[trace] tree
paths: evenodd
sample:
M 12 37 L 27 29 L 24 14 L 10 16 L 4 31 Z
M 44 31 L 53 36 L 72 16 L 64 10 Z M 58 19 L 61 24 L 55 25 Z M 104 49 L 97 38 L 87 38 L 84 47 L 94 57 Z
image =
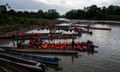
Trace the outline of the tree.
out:
M 6 13 L 7 11 L 7 9 L 5 5 L 0 5 L 0 13 Z
M 66 18 L 73 19 L 78 19 L 79 18 L 78 13 L 78 11 L 76 10 L 72 10 L 68 11 L 65 15 Z
M 38 10 L 38 12 L 37 13 L 39 18 L 44 18 L 45 16 L 43 11 L 42 10 Z
M 16 15 L 16 11 L 12 9 L 8 11 L 8 14 L 11 15 Z
M 45 18 L 52 19 L 58 18 L 59 17 L 59 13 L 58 12 L 57 13 L 55 9 L 51 9 L 46 12 L 45 13 Z
M 91 19 L 96 19 L 96 16 L 100 14 L 98 13 L 101 12 L 101 9 L 96 6 L 97 5 L 93 5 L 89 7 L 87 7 L 86 18 L 90 19 L 93 18 Z

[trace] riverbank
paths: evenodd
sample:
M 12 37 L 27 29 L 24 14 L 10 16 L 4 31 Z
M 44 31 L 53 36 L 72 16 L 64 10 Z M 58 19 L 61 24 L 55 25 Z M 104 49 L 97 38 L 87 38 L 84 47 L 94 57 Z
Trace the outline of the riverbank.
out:
M 6 21 L 8 21 L 7 23 L 4 19 L 4 22 L 0 24 L 0 35 L 6 35 L 13 31 L 24 31 L 24 32 L 31 29 L 37 28 L 41 25 L 44 25 L 53 23 L 53 21 L 51 20 L 46 19 L 32 18 L 18 18 L 18 16 L 16 21 L 16 18 L 12 17 L 11 16 L 9 20 Z M 35 25 L 34 26 L 34 24 L 35 24 Z M 36 26 L 36 24 L 37 24 L 37 25 Z

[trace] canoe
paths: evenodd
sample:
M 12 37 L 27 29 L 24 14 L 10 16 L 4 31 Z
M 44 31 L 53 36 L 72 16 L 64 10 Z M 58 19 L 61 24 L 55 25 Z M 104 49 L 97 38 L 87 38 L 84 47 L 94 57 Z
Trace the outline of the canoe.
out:
M 52 34 L 52 35 L 48 37 L 47 33 L 46 35 L 41 35 L 38 37 L 37 35 L 33 36 L 30 35 L 26 36 L 28 35 L 24 36 L 0 36 L 0 39 L 8 39 L 21 40 L 27 40 L 39 38 L 42 39 L 62 39 L 67 38 L 67 39 L 71 38 L 75 38 L 75 36 L 81 36 L 81 34 Z
M 76 32 L 83 33 L 92 34 L 92 31 L 90 31 L 86 29 L 80 28 L 82 27 L 73 27 L 73 30 Z
M 0 51 L 0 57 L 1 55 L 0 60 L 1 61 L 5 63 L 8 62 L 8 63 L 16 65 L 22 67 L 31 71 L 40 72 L 45 72 L 45 65 L 38 62 L 32 61 L 33 60 L 28 60 L 21 58 L 16 57 L 8 54 L 2 53 Z
M 41 36 L 42 34 L 42 36 L 50 34 L 48 33 L 26 33 L 23 35 L 28 36 Z M 56 32 L 54 33 L 49 33 L 52 35 L 56 35 L 54 36 L 58 35 L 57 36 L 62 34 L 62 32 Z
M 42 49 L 44 48 L 40 49 L 41 48 L 37 49 L 29 48 L 18 49 L 20 48 L 15 48 L 13 49 L 8 49 L 11 51 L 23 53 L 31 53 L 35 54 L 33 53 L 38 54 L 48 54 L 46 55 L 51 54 L 60 55 L 64 56 L 62 55 L 71 55 L 69 56 L 73 55 L 77 55 L 78 51 L 72 50 L 65 49 L 67 50 L 61 49 L 53 49 L 47 48 L 49 49 Z M 52 64 L 51 63 L 51 65 L 52 65 Z
M 13 40 L 11 39 L 18 40 L 25 40 L 36 39 L 34 37 L 28 36 L 13 36 L 15 37 L 11 36 L 0 36 L 1 41 L 3 39 L 9 39 Z
M 37 43 L 35 48 L 34 46 L 36 45 L 33 45 L 33 48 L 36 49 L 36 48 L 41 49 L 52 49 L 65 50 L 73 50 L 86 51 L 92 51 L 95 49 L 93 48 L 97 48 L 98 47 L 93 44 L 94 43 L 89 44 L 89 47 L 87 42 L 79 42 L 75 43 L 73 47 L 75 48 L 72 48 L 72 43 L 71 42 L 67 42 L 66 44 L 66 42 L 64 43 L 58 42 L 60 43 L 45 43 L 44 42 L 43 47 L 39 47 L 42 45 L 37 45 Z
M 44 40 L 45 39 L 67 39 L 76 38 L 76 36 L 69 35 L 66 35 L 62 36 L 49 36 L 51 37 L 45 36 L 35 37 L 23 36 L 25 37 L 17 36 L 12 39 L 17 40 L 24 40 L 37 39 L 39 38 Z
M 7 54 L 21 58 L 27 59 L 28 60 L 32 60 L 36 61 L 47 64 L 59 64 L 59 58 L 55 57 L 52 58 L 48 57 L 35 56 L 28 54 L 19 53 L 10 51 L 0 51 L 2 53 Z
M 89 29 L 100 30 L 113 30 L 110 28 L 99 27 L 89 26 L 72 26 L 75 27 L 81 27 Z
M 16 35 L 15 33 L 15 35 L 1 36 L 0 35 L 0 39 L 9 39 L 22 40 L 26 40 L 33 39 L 35 37 L 40 37 L 42 39 L 43 38 L 44 39 L 48 38 L 48 33 L 32 33 L 34 34 L 30 33 L 26 33 L 22 36 L 20 35 Z M 57 32 L 55 33 L 51 33 L 51 36 L 55 37 L 58 36 L 62 36 L 62 33 L 61 32 Z
M 111 30 L 111 28 L 106 28 L 94 27 L 90 27 L 90 29 L 99 30 Z

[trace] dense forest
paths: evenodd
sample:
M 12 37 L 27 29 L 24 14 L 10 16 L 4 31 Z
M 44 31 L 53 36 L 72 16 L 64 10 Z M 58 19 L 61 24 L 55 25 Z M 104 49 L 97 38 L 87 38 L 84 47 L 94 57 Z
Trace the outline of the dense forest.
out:
M 6 6 L 6 10 L 0 13 L 0 18 L 5 19 L 7 19 L 9 15 L 10 16 L 18 17 L 33 18 L 38 18 L 53 19 L 61 17 L 63 17 L 70 19 L 87 19 L 102 20 L 120 20 L 120 6 L 117 6 L 111 5 L 107 7 L 98 7 L 95 5 L 93 5 L 89 7 L 85 7 L 84 9 L 74 9 L 67 12 L 63 15 L 61 16 L 60 15 L 55 9 L 51 9 L 47 11 L 39 10 L 37 12 L 21 11 L 16 11 L 12 9 L 9 10 L 8 11 Z
M 120 6 L 117 6 L 111 5 L 107 7 L 102 7 L 102 8 L 95 6 L 97 5 L 93 5 L 89 7 L 85 7 L 82 11 L 81 9 L 73 10 L 68 11 L 64 16 L 67 18 L 72 19 L 87 19 L 102 20 L 120 20 Z
M 16 11 L 12 9 L 11 9 L 7 11 L 6 9 L 0 13 L 0 24 L 4 24 L 7 23 L 5 24 L 9 23 L 13 23 L 13 20 L 15 22 L 19 21 L 18 22 L 22 20 L 23 21 L 30 20 L 28 21 L 33 20 L 37 21 L 36 20 L 38 21 L 39 19 L 41 22 L 41 20 L 45 22 L 44 20 L 47 19 L 54 19 L 60 17 L 58 12 L 55 11 L 57 10 L 51 9 L 45 12 L 41 11 L 43 10 L 38 10 L 38 12 L 34 12 L 30 11 L 32 12 L 26 11 Z

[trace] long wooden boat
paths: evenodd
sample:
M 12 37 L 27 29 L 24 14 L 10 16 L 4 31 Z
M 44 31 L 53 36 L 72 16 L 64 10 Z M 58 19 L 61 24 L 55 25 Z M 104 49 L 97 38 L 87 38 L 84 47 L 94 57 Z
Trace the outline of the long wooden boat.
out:
M 113 30 L 110 28 L 99 27 L 89 26 L 72 26 L 75 27 L 83 27 L 88 29 L 101 30 Z
M 7 51 L 0 51 L 2 53 L 7 54 L 21 58 L 28 59 L 28 60 L 32 60 L 36 61 L 47 64 L 59 64 L 59 59 L 56 57 L 52 57 L 54 58 L 47 57 L 35 56 L 28 54 L 19 53 L 15 52 Z
M 61 36 L 62 32 L 57 32 L 53 33 L 26 33 L 24 34 L 23 32 L 24 36 L 48 36 L 48 34 L 51 34 L 53 36 Z
M 35 37 L 40 37 L 41 39 L 44 38 L 42 39 L 47 38 L 48 38 L 48 33 L 24 33 L 22 32 L 17 35 L 13 33 L 13 36 L 12 34 L 7 36 L 0 36 L 0 39 L 23 39 L 27 40 L 32 39 Z M 62 33 L 61 32 L 57 32 L 55 33 L 50 33 L 53 37 L 58 36 L 62 36 Z
M 89 35 L 93 34 L 92 31 L 85 30 L 80 28 L 73 28 L 73 30 L 77 32 L 82 33 L 91 34 Z
M 106 28 L 94 27 L 90 27 L 90 29 L 99 30 L 113 30 L 110 28 Z
M 5 64 L 5 62 L 9 62 L 9 63 L 17 65 L 27 69 L 31 71 L 40 72 L 44 72 L 45 70 L 45 66 L 42 64 L 41 63 L 30 60 L 28 60 L 21 58 L 13 56 L 8 54 L 2 53 L 0 51 L 0 58 L 1 56 L 0 61 L 3 61 Z
M 61 42 L 57 43 L 44 43 L 41 48 L 41 45 L 37 45 L 36 43 L 36 47 L 34 44 L 33 48 L 35 49 L 39 48 L 37 49 L 51 49 L 64 50 L 73 50 L 86 51 L 93 51 L 95 47 L 96 48 L 99 47 L 95 45 L 91 42 L 80 42 L 74 43 L 74 44 L 73 46 L 72 42 L 66 42 L 62 43 Z M 34 46 L 35 46 L 35 47 L 34 48 Z
M 3 39 L 7 39 L 20 40 L 27 40 L 39 38 L 42 39 L 64 39 L 68 38 L 66 39 L 72 38 L 76 38 L 76 36 L 70 35 L 66 35 L 65 33 L 65 36 L 49 36 L 51 37 L 45 36 L 36 37 L 38 36 L 34 37 L 36 36 L 13 36 L 15 37 L 11 36 L 0 36 L 1 41 Z

